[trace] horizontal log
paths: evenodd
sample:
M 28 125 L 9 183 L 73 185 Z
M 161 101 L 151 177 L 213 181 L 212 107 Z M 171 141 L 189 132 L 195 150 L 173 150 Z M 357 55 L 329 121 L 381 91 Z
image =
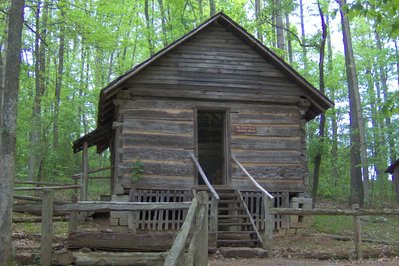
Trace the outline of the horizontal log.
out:
M 308 170 L 306 166 L 296 164 L 290 165 L 284 165 L 280 166 L 271 164 L 272 165 L 264 166 L 260 165 L 258 166 L 251 164 L 248 167 L 248 163 L 241 162 L 246 169 L 258 182 L 262 182 L 262 179 L 266 179 L 270 180 L 277 179 L 285 179 L 287 180 L 294 179 L 292 180 L 299 179 L 303 180 L 306 175 L 308 174 Z M 233 176 L 242 176 L 243 174 L 241 170 L 237 165 L 233 164 L 232 172 Z
M 127 211 L 150 210 L 163 210 L 184 209 L 189 208 L 190 202 L 151 203 L 131 202 L 113 202 L 91 201 L 80 201 L 76 203 L 58 204 L 54 204 L 54 211 L 62 212 L 79 211 L 107 212 L 110 211 Z M 30 211 L 37 211 L 42 209 L 42 204 L 13 204 L 13 211 L 19 212 Z
M 81 252 L 73 252 L 74 260 L 74 265 L 83 266 L 88 265 L 115 265 L 113 266 L 141 265 L 145 266 L 146 265 L 150 266 L 154 265 L 163 265 L 164 259 L 167 253 L 145 252 L 124 253 L 118 252 L 113 253 L 111 252 L 103 252 L 98 251 L 94 252 L 87 253 Z
M 284 112 L 279 113 L 279 107 L 276 105 L 274 113 L 254 113 L 256 112 L 248 113 L 235 113 L 231 114 L 231 122 L 234 126 L 234 124 L 249 124 L 258 125 L 258 124 L 266 126 L 270 124 L 287 125 L 294 127 L 300 126 L 300 118 L 299 113 L 290 113 L 288 114 Z
M 175 148 L 189 149 L 193 149 L 194 144 L 193 137 L 187 136 L 164 135 L 160 135 L 155 137 L 151 135 L 138 133 L 136 134 L 130 134 L 127 136 L 122 136 L 123 147 L 124 146 L 152 147 Z
M 65 184 L 49 182 L 35 181 L 25 181 L 17 180 L 13 182 L 16 184 L 29 184 L 36 185 L 41 186 L 39 185 L 54 186 L 61 186 L 65 185 Z
M 309 209 L 287 208 L 272 208 L 271 211 L 272 214 L 291 215 L 298 215 L 302 216 L 309 215 L 318 215 L 335 216 L 339 215 L 344 216 L 376 216 L 380 215 L 384 216 L 399 215 L 399 209 L 383 209 L 379 210 L 371 209 L 347 210 L 335 209 Z
M 240 88 L 235 91 L 237 92 L 221 92 L 217 89 L 222 89 L 226 87 L 215 88 L 215 86 L 209 86 L 185 85 L 178 90 L 176 85 L 160 84 L 162 83 L 155 84 L 141 83 L 139 84 L 134 84 L 135 87 L 127 91 L 121 92 L 121 97 L 130 98 L 131 94 L 136 96 L 155 97 L 166 97 L 188 99 L 217 100 L 230 101 L 251 102 L 295 104 L 299 101 L 299 97 L 291 94 L 287 95 L 272 95 L 261 92 L 265 91 L 251 92 L 243 92 Z
M 285 125 L 273 126 L 269 125 L 245 124 L 232 124 L 232 135 L 251 135 L 271 137 L 288 137 L 301 136 L 305 134 L 304 130 L 300 129 L 300 124 L 294 125 Z M 245 128 L 245 127 L 253 129 L 248 132 L 238 130 L 241 128 Z
M 42 219 L 41 217 L 29 217 L 23 218 L 13 217 L 12 222 L 15 223 L 41 223 Z M 70 219 L 66 217 L 53 217 L 53 222 L 62 222 L 67 221 Z
M 188 176 L 193 175 L 193 167 L 191 163 L 189 157 L 183 161 L 155 161 L 151 162 L 142 160 L 144 173 L 146 175 L 151 175 L 172 176 Z M 132 158 L 132 160 L 125 160 L 122 167 L 120 172 L 123 176 L 127 176 L 127 177 L 131 176 L 131 170 L 129 166 L 137 160 Z M 169 159 L 168 157 L 164 159 Z
M 184 121 L 162 120 L 154 120 L 152 119 L 144 120 L 139 117 L 133 118 L 125 118 L 123 125 L 123 134 L 128 135 L 132 131 L 140 131 L 157 132 L 158 134 L 163 133 L 167 133 L 171 134 L 178 133 L 191 133 L 192 135 L 194 125 L 193 124 L 193 116 L 191 116 L 191 121 Z
M 294 163 L 298 164 L 303 162 L 306 158 L 302 152 L 298 150 L 297 151 L 283 150 L 253 150 L 233 149 L 232 152 L 240 162 L 245 163 L 249 162 L 254 163 L 258 162 L 269 163 Z
M 189 154 L 194 150 L 179 149 L 179 148 L 174 149 L 170 148 L 150 147 L 125 146 L 120 151 L 123 155 L 124 158 L 136 158 L 139 160 L 163 160 L 167 159 L 170 160 L 185 160 L 189 158 Z
M 67 239 L 67 246 L 71 249 L 79 249 L 84 247 L 94 249 L 136 251 L 167 251 L 171 246 L 176 233 L 175 231 L 170 231 L 158 232 L 154 231 L 133 233 L 134 232 L 95 232 L 82 231 L 78 232 L 72 232 Z
M 120 182 L 125 189 L 126 190 L 130 190 L 128 189 L 132 188 L 167 189 L 177 189 L 175 188 L 184 189 L 191 189 L 194 184 L 194 176 L 188 177 L 184 177 L 178 178 L 173 177 L 169 178 L 169 176 L 152 176 L 150 177 L 146 176 L 138 181 L 133 181 L 132 179 L 127 177 L 123 177 L 123 178 Z
M 38 187 L 16 187 L 15 186 L 14 191 L 23 191 L 36 190 L 34 191 L 41 190 L 56 190 L 71 189 L 80 188 L 80 185 L 64 185 L 60 186 L 56 186 Z
M 138 109 L 135 104 L 135 101 L 129 101 L 124 104 L 123 108 L 120 112 L 124 115 L 124 119 L 129 119 L 136 118 L 152 120 L 152 119 L 161 120 L 185 121 L 193 121 L 193 110 L 163 109 Z
M 18 195 L 14 194 L 13 197 L 14 199 L 25 200 L 38 202 L 42 202 L 42 198 L 40 197 L 28 196 L 22 195 Z
M 296 180 L 257 180 L 258 183 L 269 192 L 305 192 L 305 186 L 302 179 Z M 232 182 L 232 186 L 237 189 L 241 191 L 258 191 L 252 183 L 246 178 L 234 178 L 233 176 Z
M 300 139 L 276 138 L 265 137 L 261 138 L 249 138 L 251 137 L 243 138 L 239 138 L 236 136 L 232 136 L 231 143 L 231 148 L 234 149 L 269 150 L 283 150 L 302 151 L 304 148 L 300 140 Z

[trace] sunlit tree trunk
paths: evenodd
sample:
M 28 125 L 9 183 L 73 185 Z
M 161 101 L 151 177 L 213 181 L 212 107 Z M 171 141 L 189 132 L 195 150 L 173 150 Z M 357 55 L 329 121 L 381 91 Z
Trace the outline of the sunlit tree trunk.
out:
M 292 44 L 291 37 L 288 32 L 287 37 L 287 49 L 288 57 L 288 61 L 291 65 L 293 62 L 293 55 Z M 290 24 L 289 15 L 287 12 L 286 17 L 286 28 L 289 29 L 290 29 Z
M 46 44 L 43 42 L 46 40 L 47 28 L 47 17 L 48 7 L 46 1 L 41 2 L 40 0 L 37 3 L 37 8 L 35 16 L 36 23 L 35 46 L 35 94 L 32 115 L 32 130 L 30 138 L 30 147 L 28 170 L 28 180 L 35 180 L 35 176 L 37 173 L 38 166 L 42 158 L 41 149 L 41 121 L 42 99 L 45 92 L 46 53 Z M 37 180 L 39 180 L 41 176 L 37 176 Z M 43 15 L 41 15 L 41 10 L 43 10 Z
M 165 10 L 164 9 L 163 0 L 158 0 L 160 10 L 161 14 L 161 20 L 162 38 L 162 42 L 164 47 L 166 47 L 168 43 L 167 39 L 166 22 Z M 202 18 L 201 19 L 202 21 Z
M 256 29 L 257 37 L 259 41 L 263 42 L 263 35 L 261 21 L 261 1 L 259 0 L 255 0 L 255 11 L 256 25 Z
M 303 0 L 299 0 L 300 14 L 301 33 L 301 41 L 303 45 L 302 44 L 303 61 L 303 65 L 305 72 L 306 74 L 307 72 L 307 49 L 305 45 L 304 45 L 306 41 L 305 36 L 305 28 L 304 21 L 303 4 Z
M 276 13 L 276 23 L 277 43 L 277 48 L 281 49 L 282 53 L 282 57 L 285 58 L 285 48 L 284 29 L 283 18 L 282 13 L 281 0 L 275 0 L 275 9 L 274 9 Z
M 155 50 L 153 42 L 153 38 L 152 29 L 153 31 L 152 22 L 151 24 L 152 19 L 150 19 L 149 11 L 149 7 L 148 0 L 145 0 L 144 10 L 146 26 L 146 33 L 148 45 L 148 47 L 150 55 L 151 57 L 155 52 Z
M 350 114 L 350 124 L 351 162 L 351 170 L 350 195 L 349 202 L 352 204 L 358 204 L 363 207 L 364 194 L 362 176 L 362 165 L 361 150 L 362 136 L 364 136 L 364 129 L 360 97 L 354 56 L 353 52 L 351 36 L 349 23 L 349 19 L 346 13 L 346 0 L 337 0 L 340 6 L 341 22 L 343 36 L 343 40 L 345 56 L 345 62 L 348 86 Z M 365 175 L 365 179 L 369 177 Z
M 0 106 L 0 180 L 1 183 L 0 188 L 0 265 L 8 266 L 13 265 L 12 260 L 12 241 L 11 237 L 12 223 L 13 187 L 15 175 L 16 128 L 17 108 L 19 82 L 22 28 L 23 26 L 23 16 L 24 0 L 12 0 L 9 12 L 7 30 L 7 40 L 5 50 L 5 58 L 2 82 L 0 85 L 0 93 L 1 97 Z

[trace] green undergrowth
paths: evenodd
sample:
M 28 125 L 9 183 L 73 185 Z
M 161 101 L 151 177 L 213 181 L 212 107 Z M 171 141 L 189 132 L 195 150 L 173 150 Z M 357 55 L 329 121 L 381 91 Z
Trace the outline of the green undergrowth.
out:
M 399 241 L 399 231 L 397 227 L 399 223 L 399 216 L 365 216 L 361 217 L 362 237 L 367 238 L 384 241 Z M 317 232 L 336 235 L 353 235 L 353 218 L 349 216 L 314 216 L 314 222 L 313 227 Z

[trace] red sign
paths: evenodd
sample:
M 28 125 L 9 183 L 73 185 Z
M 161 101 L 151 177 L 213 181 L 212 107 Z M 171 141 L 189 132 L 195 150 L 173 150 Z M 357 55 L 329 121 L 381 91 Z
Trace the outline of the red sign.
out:
M 257 130 L 256 126 L 234 126 L 234 131 L 235 133 L 239 133 L 244 134 L 242 133 L 251 134 L 256 134 L 257 132 Z

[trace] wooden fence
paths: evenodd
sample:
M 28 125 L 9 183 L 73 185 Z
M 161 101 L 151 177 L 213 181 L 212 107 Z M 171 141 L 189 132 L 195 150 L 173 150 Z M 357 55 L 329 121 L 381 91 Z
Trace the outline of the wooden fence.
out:
M 77 228 L 77 224 L 78 212 L 109 211 L 127 211 L 132 212 L 165 210 L 166 211 L 183 210 L 188 213 L 180 231 L 177 236 L 169 254 L 177 254 L 176 260 L 173 255 L 167 256 L 168 262 L 164 265 L 207 265 L 208 239 L 208 196 L 206 192 L 199 192 L 192 202 L 113 202 L 91 201 L 83 201 L 68 203 L 54 203 L 54 190 L 61 189 L 75 189 L 80 186 L 72 185 L 63 186 L 58 185 L 54 186 L 21 188 L 17 190 L 43 190 L 42 198 L 36 197 L 32 203 L 18 204 L 14 204 L 13 211 L 18 212 L 41 212 L 41 232 L 40 261 L 43 266 L 51 265 L 52 251 L 53 227 L 53 218 L 54 212 L 65 213 L 69 213 L 69 230 L 74 232 Z M 185 242 L 189 232 L 192 232 L 192 238 L 186 254 L 185 250 Z
M 204 266 L 208 264 L 208 213 L 209 199 L 206 192 L 198 192 L 196 197 L 193 200 L 188 212 L 184 223 L 181 229 L 177 235 L 173 244 L 164 262 L 164 266 L 179 265 L 179 266 L 192 265 Z M 192 237 L 188 248 L 186 251 L 186 242 L 191 231 L 192 233 Z
M 362 234 L 360 218 L 362 216 L 377 216 L 382 215 L 386 216 L 399 215 L 399 209 L 389 209 L 375 210 L 359 209 L 359 205 L 353 205 L 351 210 L 329 209 L 306 209 L 284 208 L 270 208 L 268 212 L 270 216 L 278 214 L 283 215 L 314 216 L 353 216 L 353 222 L 354 242 L 357 259 L 363 259 L 362 240 Z M 270 240 L 269 244 L 272 250 L 272 244 L 273 233 L 269 230 L 265 230 L 266 236 Z

